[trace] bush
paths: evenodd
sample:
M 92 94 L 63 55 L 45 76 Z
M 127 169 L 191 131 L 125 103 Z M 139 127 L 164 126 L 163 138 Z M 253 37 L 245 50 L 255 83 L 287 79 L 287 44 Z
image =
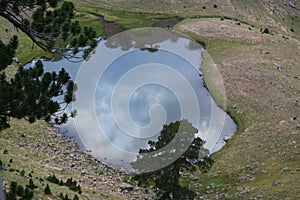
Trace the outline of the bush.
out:
M 34 194 L 33 191 L 32 191 L 27 187 L 26 186 L 22 200 L 23 199 L 29 200 L 33 199 Z
M 79 193 L 80 194 L 82 193 L 81 188 L 78 184 L 77 186 L 77 183 L 74 179 L 74 182 L 72 178 L 68 178 L 65 184 L 65 187 L 66 185 L 69 189 Z
M 75 193 L 75 195 L 73 199 L 74 200 L 79 200 L 79 198 Z
M 8 154 L 8 150 L 6 148 L 3 152 L 3 154 Z
M 64 197 L 62 192 L 60 192 L 59 197 L 61 200 L 64 200 Z
M 23 196 L 24 192 L 24 190 L 23 186 L 19 185 L 18 185 L 16 189 L 16 194 L 19 196 Z
M 23 168 L 20 173 L 20 175 L 24 177 L 25 175 L 25 170 Z
M 15 197 L 17 192 L 17 187 L 18 185 L 16 181 L 11 181 L 10 186 L 10 192 L 8 192 L 12 195 L 11 196 Z
M 13 168 L 10 168 L 9 171 L 10 172 L 14 172 L 17 171 Z
M 29 184 L 25 186 L 28 188 L 32 190 L 36 189 L 38 187 L 33 183 L 35 182 L 31 179 L 29 179 Z
M 51 174 L 46 180 L 55 184 L 59 184 L 60 182 L 58 178 L 54 175 L 51 176 Z
M 60 179 L 59 185 L 62 186 L 64 185 L 63 181 L 61 180 Z
M 49 185 L 47 184 L 44 190 L 45 195 L 51 195 L 51 191 Z
M 215 4 L 212 6 L 215 8 L 219 7 Z
M 19 199 L 24 200 L 29 200 L 33 199 L 34 194 L 33 193 L 27 186 L 25 189 L 25 191 L 22 185 L 18 185 L 16 181 L 11 181 L 9 191 L 6 195 L 6 199 L 9 200 L 15 200 Z
M 64 200 L 70 200 L 68 197 L 67 193 L 64 198 Z
M 262 30 L 262 33 L 266 34 L 270 34 L 270 32 L 268 28 L 266 28 Z

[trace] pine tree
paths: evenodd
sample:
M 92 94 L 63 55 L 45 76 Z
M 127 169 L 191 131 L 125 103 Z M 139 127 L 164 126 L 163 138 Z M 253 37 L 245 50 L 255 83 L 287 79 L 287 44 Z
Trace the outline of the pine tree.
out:
M 67 39 L 71 34 L 74 36 L 78 35 L 82 32 L 78 21 L 72 22 L 75 14 L 75 8 L 72 2 L 63 2 L 59 8 L 58 5 L 58 0 L 42 0 L 34 1 L 28 0 L 24 1 L 16 0 L 0 0 L 0 15 L 6 19 L 23 32 L 28 35 L 31 40 L 41 48 L 45 50 L 55 52 L 65 56 L 66 57 L 73 57 L 73 55 L 66 53 L 68 49 L 64 49 L 55 44 Z M 88 40 L 94 40 L 96 34 L 92 28 L 88 27 L 85 33 L 88 39 L 85 43 L 80 43 L 84 46 L 88 45 Z M 11 55 L 9 50 L 13 49 L 5 49 L 9 51 L 3 51 L 3 53 L 7 52 L 7 55 Z M 1 50 L 2 57 L 4 55 Z M 1 42 L 0 44 L 0 51 L 1 49 Z
M 44 194 L 47 195 L 51 195 L 51 190 L 48 184 L 47 184 L 44 190 Z
M 73 199 L 74 200 L 79 200 L 79 198 L 75 193 L 75 195 Z
M 75 117 L 75 112 L 68 114 L 64 112 L 68 104 L 74 100 L 74 94 L 76 87 L 74 83 L 70 78 L 67 72 L 63 69 L 58 73 L 45 73 L 41 62 L 39 62 L 33 67 L 28 69 L 20 68 L 14 78 L 8 81 L 4 70 L 11 64 L 16 52 L 18 45 L 18 37 L 14 35 L 6 45 L 0 38 L 0 131 L 10 127 L 9 121 L 11 117 L 20 119 L 24 118 L 31 123 L 35 122 L 38 119 L 42 119 L 48 122 L 53 118 L 55 123 L 60 124 L 65 123 L 69 117 Z M 36 1 L 26 0 L 0 0 L 0 16 L 8 20 L 14 27 L 23 32 L 36 44 L 41 48 L 46 51 L 59 54 L 68 59 L 76 58 L 83 59 L 74 55 L 79 51 L 81 51 L 80 46 L 85 46 L 90 45 L 91 48 L 85 48 L 83 54 L 85 58 L 97 43 L 94 38 L 96 36 L 95 32 L 92 28 L 86 27 L 84 32 L 77 21 L 74 21 L 75 6 L 70 2 L 65 2 L 58 4 L 58 0 L 40 0 Z M 54 101 L 52 98 L 62 96 L 63 102 Z M 71 43 L 68 48 L 62 48 L 60 44 Z
M 196 194 L 187 187 L 182 187 L 179 182 L 180 172 L 186 170 L 193 171 L 198 168 L 204 172 L 205 172 L 210 168 L 213 163 L 212 159 L 207 156 L 208 150 L 203 147 L 204 141 L 199 138 L 195 138 L 195 134 L 199 131 L 191 125 L 187 120 L 182 120 L 164 126 L 157 141 L 149 141 L 150 149 L 141 149 L 137 160 L 132 163 L 133 168 L 137 170 L 140 174 L 135 175 L 134 179 L 138 182 L 139 186 L 148 186 L 153 184 L 157 191 L 158 198 L 163 200 L 166 199 L 193 199 Z M 155 171 L 151 171 L 151 167 L 161 164 L 162 160 L 173 160 L 173 162 L 167 166 Z M 163 150 L 159 153 L 151 153 L 161 149 L 172 142 L 173 147 Z M 184 148 L 185 144 L 190 144 L 187 149 Z

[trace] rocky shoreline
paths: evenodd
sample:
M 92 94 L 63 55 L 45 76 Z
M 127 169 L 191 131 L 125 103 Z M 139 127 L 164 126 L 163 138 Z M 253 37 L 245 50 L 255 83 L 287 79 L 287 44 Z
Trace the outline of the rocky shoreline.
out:
M 44 159 L 39 160 L 39 163 L 45 168 L 39 170 L 44 170 L 46 174 L 53 170 L 57 172 L 56 176 L 59 178 L 65 178 L 63 173 L 74 174 L 73 179 L 77 180 L 77 181 L 82 188 L 86 188 L 94 190 L 99 190 L 113 194 L 125 199 L 153 199 L 153 192 L 147 189 L 132 186 L 124 182 L 123 183 L 124 177 L 129 175 L 125 172 L 106 165 L 80 150 L 78 146 L 74 140 L 58 132 L 57 129 L 49 127 L 44 127 L 43 132 L 39 132 L 34 135 L 26 135 L 26 137 L 34 137 L 34 142 L 27 142 L 20 140 L 17 138 L 11 138 L 9 142 L 17 147 L 33 154 L 37 153 L 43 155 Z M 87 196 L 83 193 L 82 195 L 87 199 L 93 199 L 95 198 Z M 6 182 L 6 188 L 8 185 Z

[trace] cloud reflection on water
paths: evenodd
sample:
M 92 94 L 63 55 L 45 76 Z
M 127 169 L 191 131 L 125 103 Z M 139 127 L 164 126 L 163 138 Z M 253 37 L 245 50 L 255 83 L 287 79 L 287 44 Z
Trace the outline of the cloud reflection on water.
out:
M 74 120 L 70 120 L 63 128 L 68 132 L 67 134 L 73 136 L 82 142 L 86 149 L 92 150 L 92 155 L 109 163 L 122 165 L 122 167 L 129 167 L 129 163 L 136 158 L 136 154 L 140 148 L 146 148 L 148 140 L 155 140 L 158 136 L 163 124 L 190 117 L 194 119 L 198 119 L 197 109 L 201 112 L 198 120 L 192 124 L 199 129 L 198 135 L 206 140 L 206 147 L 213 151 L 217 150 L 224 145 L 222 138 L 226 135 L 232 135 L 236 128 L 233 120 L 217 106 L 203 85 L 203 80 L 198 71 L 201 65 L 201 46 L 195 42 L 170 31 L 152 28 L 152 29 L 125 32 L 101 42 L 89 60 L 83 62 L 81 66 L 77 64 L 69 63 L 64 60 L 55 63 L 45 62 L 46 70 L 52 70 L 51 66 L 63 65 L 78 85 L 77 100 L 73 105 L 78 111 L 78 115 Z M 141 48 L 158 48 L 158 51 L 142 51 Z M 198 103 L 196 107 L 193 98 L 193 94 Z M 182 111 L 183 107 L 188 112 Z

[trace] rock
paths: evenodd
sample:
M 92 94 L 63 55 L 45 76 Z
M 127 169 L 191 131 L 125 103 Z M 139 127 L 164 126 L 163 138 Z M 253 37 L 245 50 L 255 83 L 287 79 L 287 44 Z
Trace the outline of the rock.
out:
M 196 176 L 192 174 L 190 174 L 189 177 L 191 180 L 197 180 L 200 179 Z
M 260 194 L 256 197 L 259 199 L 263 199 L 263 195 Z
M 73 163 L 69 166 L 72 168 L 76 166 L 76 165 L 77 164 Z
M 50 147 L 53 147 L 54 145 L 54 143 L 48 143 L 49 148 Z
M 284 171 L 285 171 L 285 172 L 290 170 L 289 167 L 285 167 L 281 170 Z
M 134 187 L 131 185 L 127 183 L 125 183 L 123 182 L 120 186 L 120 187 L 121 192 L 128 191 L 126 192 L 130 191 L 133 191 Z
M 14 61 L 12 62 L 19 63 L 20 62 L 18 58 L 16 57 L 15 56 L 12 60 Z
M 295 106 L 300 107 L 300 101 L 299 100 L 295 100 L 294 103 Z
M 222 139 L 226 142 L 227 142 L 231 139 L 233 138 L 230 136 L 226 136 Z
M 239 183 L 248 182 L 255 180 L 254 179 L 254 177 L 250 175 L 244 175 L 242 176 L 238 179 Z
M 277 186 L 281 183 L 278 181 L 276 181 L 272 183 L 273 186 Z

